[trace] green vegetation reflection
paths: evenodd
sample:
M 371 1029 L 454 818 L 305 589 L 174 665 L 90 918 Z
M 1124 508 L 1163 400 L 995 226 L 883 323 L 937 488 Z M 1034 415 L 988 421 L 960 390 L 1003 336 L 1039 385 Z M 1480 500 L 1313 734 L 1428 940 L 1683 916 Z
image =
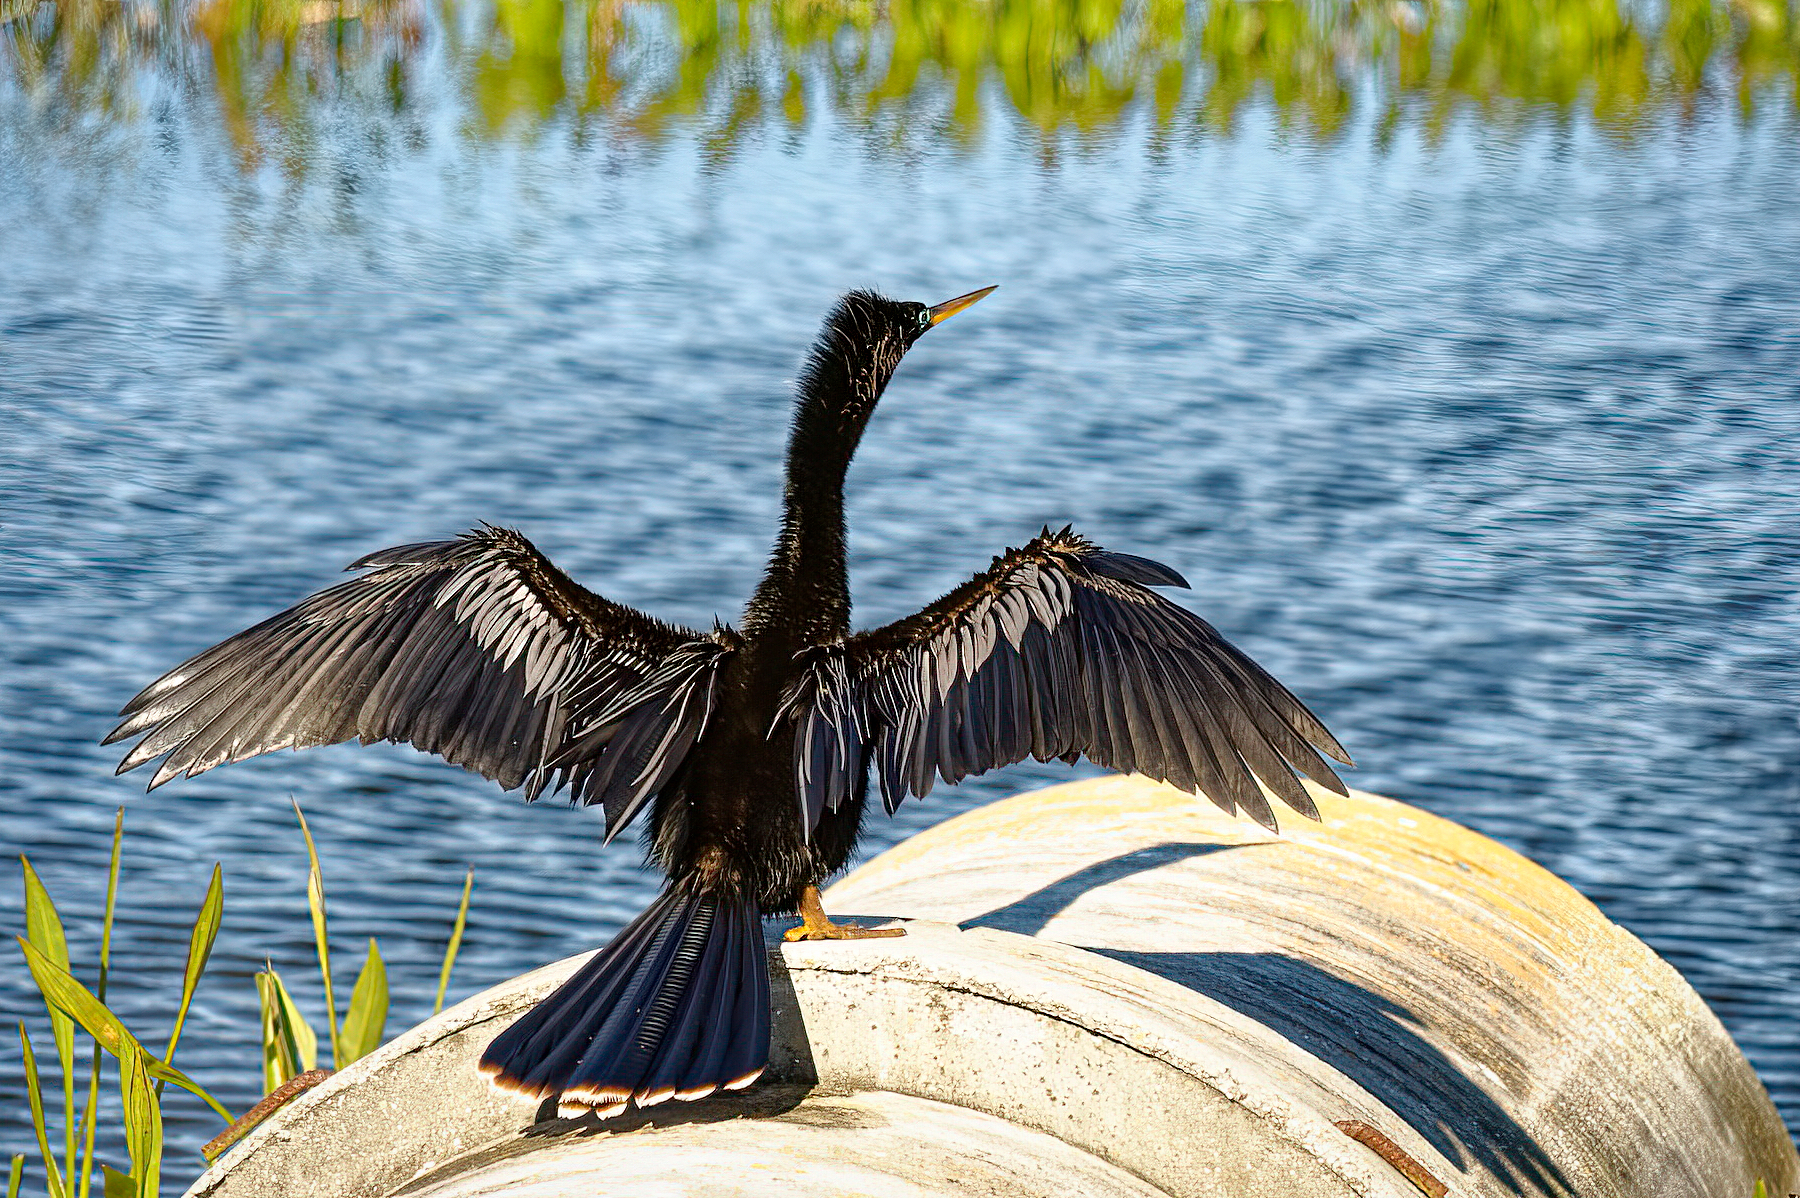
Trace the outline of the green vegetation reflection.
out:
M 1687 117 L 1709 102 L 1726 101 L 1748 116 L 1771 104 L 1792 111 L 1800 62 L 1795 0 L 1472 0 L 1456 5 L 1407 0 L 1219 0 L 1191 5 L 1174 0 L 777 0 L 773 3 L 591 0 L 0 0 L 0 76 L 24 91 L 40 113 L 134 119 L 170 84 L 214 93 L 217 113 L 244 163 L 305 152 L 323 105 L 345 100 L 404 115 L 426 90 L 460 104 L 463 132 L 480 139 L 528 137 L 563 119 L 581 131 L 652 143 L 675 130 L 695 133 L 718 156 L 755 132 L 791 133 L 823 109 L 867 132 L 878 146 L 924 138 L 969 141 L 997 118 L 1020 121 L 1046 141 L 1108 137 L 1143 115 L 1160 131 L 1230 130 L 1248 103 L 1269 100 L 1287 128 L 1306 137 L 1331 137 L 1359 105 L 1378 105 L 1387 123 L 1412 119 L 1431 129 L 1464 110 L 1500 124 L 1587 113 L 1604 129 L 1628 137 L 1659 113 Z

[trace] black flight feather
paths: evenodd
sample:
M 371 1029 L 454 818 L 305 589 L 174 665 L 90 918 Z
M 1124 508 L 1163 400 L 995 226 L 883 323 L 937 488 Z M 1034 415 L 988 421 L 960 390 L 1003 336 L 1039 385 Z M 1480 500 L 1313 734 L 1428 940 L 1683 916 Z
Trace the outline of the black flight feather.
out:
M 570 581 L 517 532 L 487 527 L 455 540 L 407 545 L 367 555 L 352 566 L 375 571 L 322 592 L 177 666 L 130 701 L 107 742 L 141 735 L 119 772 L 166 754 L 150 786 L 280 748 L 313 746 L 351 739 L 407 742 L 514 788 L 529 780 L 535 796 L 556 769 L 578 777 L 598 758 L 606 743 L 589 735 L 572 754 L 570 731 L 654 674 L 668 683 L 659 696 L 667 705 L 681 686 L 708 688 L 717 660 L 732 648 L 724 639 L 671 626 L 595 595 Z M 664 744 L 670 752 L 698 737 L 712 701 L 671 704 L 683 720 Z M 653 777 L 632 779 L 632 799 L 643 785 L 666 782 L 676 763 L 652 754 Z M 672 675 L 665 668 L 672 658 L 684 668 Z
M 1295 770 L 1342 794 L 1346 789 L 1317 750 L 1342 758 L 1342 748 L 1300 701 L 1203 621 L 1146 588 L 1187 585 L 1179 574 L 1149 559 L 1101 550 L 1066 528 L 995 559 L 990 569 L 915 616 L 816 651 L 782 711 L 805 732 L 795 743 L 802 824 L 809 833 L 828 797 L 848 788 L 864 757 L 818 751 L 837 738 L 872 742 L 883 802 L 891 811 L 907 793 L 924 798 L 937 777 L 948 783 L 1032 756 L 1043 759 L 1081 753 L 1104 765 L 1200 790 L 1228 811 L 1240 809 L 1273 831 L 1277 823 L 1258 779 L 1289 806 L 1314 819 L 1317 813 Z M 847 678 L 854 693 L 815 680 Z

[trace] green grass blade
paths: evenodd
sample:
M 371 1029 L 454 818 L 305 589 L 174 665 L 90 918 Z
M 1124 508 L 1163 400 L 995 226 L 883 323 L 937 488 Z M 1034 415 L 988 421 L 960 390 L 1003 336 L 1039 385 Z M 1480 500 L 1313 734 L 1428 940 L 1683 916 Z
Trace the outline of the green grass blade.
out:
M 371 937 L 367 958 L 355 985 L 345 1017 L 342 1039 L 345 1065 L 373 1052 L 381 1043 L 389 1008 L 389 993 L 385 966 L 376 941 Z
M 111 1054 L 121 1056 L 137 1043 L 117 1017 L 67 972 L 24 938 L 17 938 L 34 980 L 47 1002 L 71 1016 Z
M 98 997 L 104 1002 L 110 963 L 110 943 L 114 922 L 114 917 L 119 877 L 124 809 L 121 805 L 116 812 L 109 868 L 108 885 L 103 923 L 98 984 Z
M 163 1058 L 167 1062 L 172 1062 L 190 1004 L 213 947 L 222 919 L 222 867 L 216 863 L 213 875 L 191 934 L 181 999 L 171 1036 Z
M 42 1096 L 35 1058 L 25 1026 L 21 1023 L 19 1028 L 28 1098 L 34 1128 L 45 1167 L 48 1198 L 66 1198 L 66 1191 L 54 1157 L 50 1149 L 44 1116 Z
M 459 950 L 465 928 L 469 908 L 473 877 L 473 866 L 467 868 L 460 905 L 442 965 L 436 999 L 433 1010 L 434 1015 L 442 1010 L 454 962 Z
M 104 1183 L 103 1198 L 137 1198 L 137 1186 L 132 1177 L 104 1164 L 102 1168 Z
M 136 1184 L 138 1198 L 157 1198 L 160 1175 L 163 1133 L 160 1106 L 148 1066 L 150 1057 L 135 1043 L 121 1059 L 120 1076 L 125 1136 L 132 1163 L 132 1176 Z
M 299 1012 L 278 973 L 269 965 L 258 975 L 259 986 L 266 987 L 268 1007 L 266 1012 L 278 1062 L 278 1077 L 271 1091 L 296 1074 L 316 1067 L 317 1051 L 317 1037 L 310 1025 Z
M 12 1158 L 9 1173 L 9 1178 L 7 1190 L 7 1198 L 18 1198 L 22 1182 L 24 1164 L 26 1159 L 24 1154 L 17 1154 Z
M 296 1058 L 297 1072 L 304 1072 L 317 1067 L 318 1039 L 312 1027 L 300 1012 L 278 974 L 271 969 L 277 994 L 282 1006 L 283 1018 L 293 1037 L 297 1051 Z
M 28 859 L 21 855 L 20 860 L 23 867 L 27 939 L 65 972 L 69 970 L 69 955 L 63 926 L 55 906 Z M 76 1167 L 77 1118 L 75 1106 L 74 1025 L 69 1016 L 58 1010 L 46 1000 L 59 1064 L 64 1095 L 64 1131 L 65 1149 L 63 1167 L 66 1175 L 73 1179 Z
M 17 938 L 34 980 L 45 997 L 71 1016 L 107 1051 L 124 1062 L 132 1050 L 142 1051 L 138 1042 L 125 1027 L 121 1020 L 66 971 L 60 969 L 24 938 Z M 233 1121 L 229 1113 L 209 1094 L 179 1070 L 146 1053 L 147 1070 L 151 1076 L 174 1083 L 204 1100 L 228 1123 Z
M 110 947 L 119 877 L 124 809 L 122 805 L 116 810 L 110 861 L 97 986 L 97 997 L 102 1004 L 105 1000 L 110 966 Z M 82 1121 L 84 1142 L 79 1184 L 79 1198 L 88 1198 L 90 1192 L 97 1125 L 99 1087 L 103 1049 L 96 1042 L 91 1064 L 87 1097 Z
M 292 801 L 305 841 L 309 858 L 307 894 L 315 936 L 315 944 L 326 1002 L 329 1036 L 334 1066 L 341 1067 L 348 1062 L 343 1060 L 340 1048 L 340 1035 L 334 996 L 328 949 L 326 909 L 321 869 L 315 844 L 303 813 L 296 802 Z
M 294 1066 L 297 1054 L 282 1018 L 280 1001 L 276 994 L 271 973 L 259 971 L 255 976 L 258 992 L 261 1017 L 261 1041 L 265 1094 L 273 1092 L 297 1071 Z
M 154 1079 L 172 1083 L 194 1095 L 206 1103 L 228 1124 L 234 1122 L 233 1116 L 211 1095 L 180 1070 L 151 1055 L 146 1051 L 144 1055 L 148 1072 Z

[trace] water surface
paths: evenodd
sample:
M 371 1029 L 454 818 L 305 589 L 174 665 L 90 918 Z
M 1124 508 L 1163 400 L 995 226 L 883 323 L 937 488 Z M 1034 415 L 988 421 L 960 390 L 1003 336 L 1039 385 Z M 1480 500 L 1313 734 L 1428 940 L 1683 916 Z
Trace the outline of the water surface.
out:
M 92 962 L 113 807 L 128 807 L 113 1005 L 156 1044 L 172 1009 L 189 924 L 214 860 L 226 863 L 226 924 L 178 1062 L 239 1110 L 261 1092 L 253 972 L 272 959 L 316 1018 L 295 799 L 312 815 L 344 962 L 377 935 L 393 976 L 395 1030 L 427 1014 L 464 864 L 478 883 L 452 999 L 605 938 L 654 892 L 632 843 L 602 847 L 593 814 L 518 799 L 404 747 L 344 747 L 267 757 L 145 795 L 98 743 L 124 699 L 181 658 L 321 587 L 362 552 L 493 522 L 518 526 L 585 585 L 679 621 L 731 620 L 754 585 L 775 519 L 788 393 L 801 354 L 836 292 L 862 284 L 929 301 L 993 282 L 1001 291 L 921 344 L 896 377 L 851 475 L 849 508 L 859 620 L 902 616 L 1050 522 L 1170 563 L 1196 584 L 1188 601 L 1295 688 L 1358 757 L 1353 782 L 1472 825 L 1560 873 L 1684 972 L 1750 1055 L 1791 1124 L 1800 1121 L 1800 665 L 1800 461 L 1800 165 L 1789 10 L 1673 6 L 1658 23 L 1600 4 L 1530 26 L 1526 9 L 992 6 L 974 23 L 926 7 L 859 10 L 565 4 L 8 6 L 0 59 L 0 841 L 31 856 L 71 923 L 77 961 Z M 870 821 L 869 853 L 973 804 L 1070 776 L 1063 766 L 1021 766 Z M 172 1097 L 168 1184 L 184 1184 L 216 1122 Z M 0 1047 L 0 1152 L 28 1150 L 16 1048 Z M 0 1015 L 42 1021 L 22 968 L 0 967 Z M 21 925 L 16 867 L 0 884 L 0 924 Z

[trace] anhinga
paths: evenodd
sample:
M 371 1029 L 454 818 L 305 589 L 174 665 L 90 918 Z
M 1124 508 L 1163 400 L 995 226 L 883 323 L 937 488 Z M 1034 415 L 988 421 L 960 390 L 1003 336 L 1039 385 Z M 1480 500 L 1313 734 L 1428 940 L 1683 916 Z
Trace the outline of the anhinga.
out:
M 141 734 L 120 772 L 166 755 L 150 786 L 270 751 L 351 740 L 408 742 L 534 798 L 567 785 L 574 800 L 603 806 L 608 840 L 650 806 L 649 853 L 670 879 L 658 899 L 560 987 L 489 1044 L 481 1065 L 501 1087 L 602 1114 L 749 1085 L 767 1062 L 770 1003 L 761 916 L 798 911 L 790 939 L 902 934 L 831 924 L 820 907 L 817 884 L 844 866 L 857 839 L 872 764 L 884 806 L 1028 757 L 1091 761 L 1164 780 L 1276 828 L 1259 780 L 1304 816 L 1318 813 L 1288 763 L 1339 793 L 1344 788 L 1315 747 L 1348 764 L 1341 746 L 1300 701 L 1205 622 L 1147 588 L 1187 584 L 1170 568 L 1049 530 L 917 614 L 873 631 L 851 634 L 842 486 L 855 449 L 892 373 L 919 336 L 993 290 L 988 288 L 933 306 L 853 291 L 830 314 L 801 377 L 787 458 L 784 519 L 766 572 L 738 627 L 701 632 L 664 623 L 583 590 L 516 532 L 488 526 L 455 540 L 407 545 L 364 556 L 350 568 L 368 570 L 188 660 L 133 698 L 107 742 Z

